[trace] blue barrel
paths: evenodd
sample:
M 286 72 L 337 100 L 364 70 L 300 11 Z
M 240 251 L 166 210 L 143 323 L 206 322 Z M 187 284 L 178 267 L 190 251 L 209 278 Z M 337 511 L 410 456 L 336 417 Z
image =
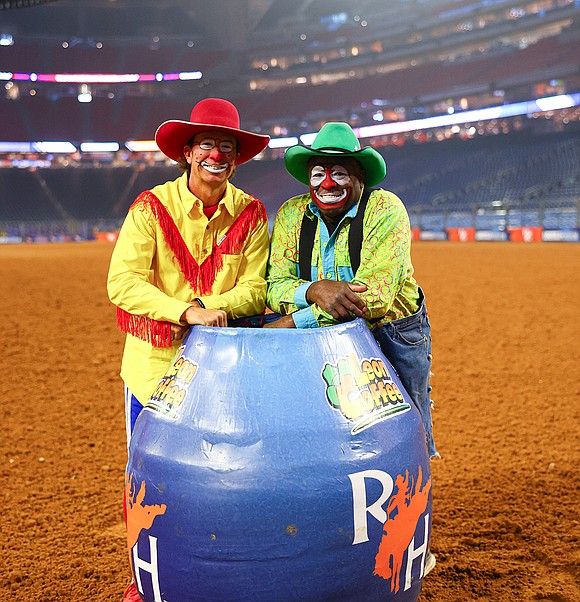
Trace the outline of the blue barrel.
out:
M 419 597 L 431 529 L 431 475 L 421 419 L 390 363 L 385 359 L 364 321 L 359 319 L 342 325 L 308 330 L 193 327 L 136 424 L 130 447 L 126 479 L 128 547 L 137 588 L 145 602 L 234 601 L 254 602 L 327 601 L 415 601 Z

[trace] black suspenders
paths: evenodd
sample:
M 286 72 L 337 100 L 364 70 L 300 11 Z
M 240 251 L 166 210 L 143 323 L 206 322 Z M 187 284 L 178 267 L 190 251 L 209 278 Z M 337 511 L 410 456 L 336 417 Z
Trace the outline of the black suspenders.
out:
M 318 222 L 317 218 L 309 216 L 305 212 L 303 216 L 299 240 L 299 277 L 304 280 L 311 281 L 311 269 L 312 253 L 315 235 Z M 365 189 L 359 203 L 356 215 L 351 221 L 350 226 L 348 243 L 350 260 L 353 273 L 355 274 L 360 264 L 360 259 L 363 234 L 363 222 L 365 209 L 370 195 L 375 189 Z

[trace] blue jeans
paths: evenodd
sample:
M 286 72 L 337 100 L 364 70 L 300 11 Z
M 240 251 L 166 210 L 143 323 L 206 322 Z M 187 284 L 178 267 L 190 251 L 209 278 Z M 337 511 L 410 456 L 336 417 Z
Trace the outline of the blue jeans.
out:
M 141 403 L 132 393 L 129 389 L 126 384 L 124 384 L 125 404 L 125 416 L 126 428 L 127 446 L 129 447 L 130 439 L 138 416 L 144 407 Z
M 430 325 L 423 293 L 420 289 L 420 308 L 416 313 L 410 316 L 386 323 L 376 328 L 372 332 L 383 353 L 394 367 L 398 374 L 405 389 L 420 412 L 425 432 L 427 449 L 430 457 L 438 456 L 434 442 L 431 412 L 432 403 L 430 397 L 431 386 L 429 382 L 431 363 L 431 346 Z

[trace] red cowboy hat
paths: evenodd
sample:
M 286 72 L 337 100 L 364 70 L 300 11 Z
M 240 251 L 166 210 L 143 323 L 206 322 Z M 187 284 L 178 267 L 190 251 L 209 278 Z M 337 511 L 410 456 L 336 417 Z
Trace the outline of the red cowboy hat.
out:
M 155 140 L 160 150 L 171 159 L 178 161 L 183 153 L 183 148 L 197 133 L 209 130 L 225 131 L 235 137 L 238 143 L 239 156 L 236 163 L 238 165 L 248 161 L 265 149 L 270 139 L 267 135 L 257 134 L 240 129 L 240 123 L 239 114 L 235 106 L 227 100 L 216 98 L 208 98 L 198 102 L 191 111 L 190 121 L 174 120 L 166 121 L 159 126 L 155 135 Z

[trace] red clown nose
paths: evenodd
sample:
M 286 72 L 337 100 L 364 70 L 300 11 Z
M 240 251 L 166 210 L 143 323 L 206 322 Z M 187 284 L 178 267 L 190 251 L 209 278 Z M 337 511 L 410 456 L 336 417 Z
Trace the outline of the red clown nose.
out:
M 320 186 L 325 189 L 329 190 L 337 186 L 336 182 L 332 179 L 330 174 L 330 170 L 325 170 L 325 178 L 321 184 Z

